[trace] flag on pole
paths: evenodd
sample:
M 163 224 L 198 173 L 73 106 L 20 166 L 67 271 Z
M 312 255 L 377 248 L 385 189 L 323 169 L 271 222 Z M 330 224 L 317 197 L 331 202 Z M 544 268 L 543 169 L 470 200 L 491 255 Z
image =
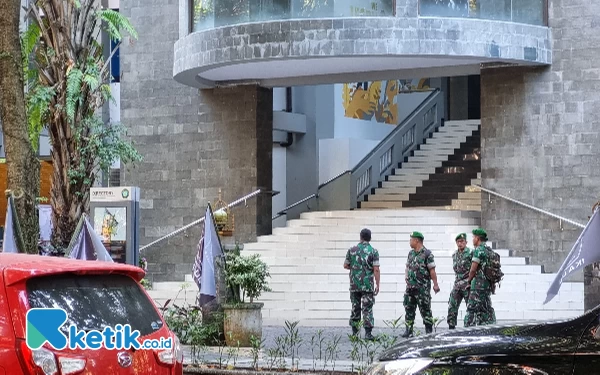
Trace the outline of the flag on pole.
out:
M 587 265 L 600 261 L 600 208 L 592 216 L 590 220 L 583 230 L 575 244 L 560 268 L 556 277 L 549 289 L 547 293 L 547 297 L 544 304 L 548 303 L 557 295 L 562 284 L 565 279 L 576 271 Z
M 213 216 L 212 210 L 209 203 L 206 211 L 204 223 L 199 243 L 196 250 L 198 250 L 193 267 L 193 278 L 199 289 L 198 305 L 203 306 L 216 298 L 216 288 L 214 264 L 214 258 L 223 254 L 221 246 Z
M 8 195 L 7 210 L 5 221 L 3 241 L 3 253 L 19 253 L 19 246 L 18 235 L 19 231 L 18 222 L 18 218 L 16 213 L 16 209 L 14 205 L 14 199 L 11 193 Z
M 83 260 L 95 260 L 113 262 L 112 258 L 104 246 L 99 236 L 95 231 L 90 222 L 86 214 L 83 214 L 79 222 L 67 251 L 69 258 Z

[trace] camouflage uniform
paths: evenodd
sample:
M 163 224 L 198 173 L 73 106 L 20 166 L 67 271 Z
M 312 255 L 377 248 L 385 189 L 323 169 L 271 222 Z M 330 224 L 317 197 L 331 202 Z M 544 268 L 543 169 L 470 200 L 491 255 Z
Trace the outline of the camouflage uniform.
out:
M 450 327 L 456 327 L 459 307 L 463 300 L 467 303 L 469 296 L 468 280 L 470 268 L 472 263 L 472 251 L 468 248 L 466 248 L 462 251 L 458 250 L 452 255 L 453 263 L 453 268 L 456 276 L 454 285 L 449 298 L 448 315 L 447 322 Z
M 405 321 L 408 328 L 414 325 L 417 305 L 418 306 L 425 325 L 433 325 L 433 318 L 431 308 L 431 282 L 430 269 L 435 268 L 434 255 L 424 247 L 419 251 L 411 250 L 406 264 L 407 270 L 407 280 L 406 291 L 404 295 Z
M 350 267 L 350 298 L 352 305 L 350 320 L 351 327 L 358 327 L 358 324 L 361 320 L 361 311 L 363 318 L 363 326 L 367 329 L 373 328 L 374 324 L 373 311 L 373 306 L 375 302 L 374 291 L 374 267 L 379 267 L 379 252 L 367 243 L 361 243 L 356 246 L 348 250 L 344 263 Z
M 491 304 L 492 285 L 483 273 L 483 269 L 487 266 L 489 259 L 485 243 L 481 243 L 473 253 L 473 257 L 472 261 L 479 264 L 476 274 L 471 283 L 469 297 L 467 305 L 467 312 L 465 316 L 464 323 L 465 327 L 477 325 L 496 324 L 496 319 L 495 312 Z

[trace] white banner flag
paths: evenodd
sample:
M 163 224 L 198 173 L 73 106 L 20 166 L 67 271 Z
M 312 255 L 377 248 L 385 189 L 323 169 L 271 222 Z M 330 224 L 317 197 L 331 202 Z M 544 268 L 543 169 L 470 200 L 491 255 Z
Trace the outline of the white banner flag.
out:
M 220 242 L 214 221 L 210 204 L 206 211 L 202 234 L 198 246 L 198 251 L 193 268 L 193 277 L 200 291 L 199 300 L 199 305 L 202 306 L 216 298 L 216 288 L 214 264 L 214 258 L 223 254 Z
M 3 244 L 3 253 L 19 253 L 18 249 L 17 244 L 15 239 L 13 215 L 13 201 L 12 196 L 9 196 L 7 204 L 7 210 L 4 229 Z

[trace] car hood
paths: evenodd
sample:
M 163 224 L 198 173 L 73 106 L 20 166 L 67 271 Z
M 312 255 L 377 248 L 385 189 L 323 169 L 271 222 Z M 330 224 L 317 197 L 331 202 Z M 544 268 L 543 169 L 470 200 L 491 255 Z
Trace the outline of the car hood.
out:
M 437 359 L 447 359 L 466 356 L 480 356 L 500 354 L 505 355 L 526 351 L 530 355 L 554 352 L 575 352 L 583 330 L 587 327 L 593 318 L 585 315 L 575 320 L 540 323 L 540 322 L 501 326 L 489 326 L 465 329 L 458 329 L 451 331 L 423 336 L 404 341 L 389 349 L 380 356 L 379 361 L 387 361 L 399 359 L 426 357 Z

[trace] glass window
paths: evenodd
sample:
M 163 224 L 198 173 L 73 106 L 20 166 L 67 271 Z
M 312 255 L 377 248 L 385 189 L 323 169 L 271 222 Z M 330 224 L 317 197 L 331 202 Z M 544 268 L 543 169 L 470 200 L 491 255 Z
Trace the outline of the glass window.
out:
M 196 31 L 236 24 L 276 20 L 316 18 L 347 17 L 392 17 L 395 12 L 394 0 L 259 0 L 190 0 L 192 5 L 192 31 Z
M 72 324 L 81 330 L 102 330 L 108 326 L 113 327 L 119 324 L 130 324 L 132 329 L 140 331 L 142 336 L 148 335 L 162 327 L 162 322 L 153 304 L 143 292 L 138 284 L 128 276 L 120 275 L 54 275 L 33 278 L 27 281 L 28 300 L 31 308 L 61 308 L 67 311 L 68 317 L 66 324 L 62 328 L 64 333 L 68 335 L 68 327 Z
M 512 22 L 536 25 L 545 25 L 546 21 L 545 17 L 547 5 L 547 0 L 419 0 L 419 12 L 420 16 L 475 18 L 493 20 Z

